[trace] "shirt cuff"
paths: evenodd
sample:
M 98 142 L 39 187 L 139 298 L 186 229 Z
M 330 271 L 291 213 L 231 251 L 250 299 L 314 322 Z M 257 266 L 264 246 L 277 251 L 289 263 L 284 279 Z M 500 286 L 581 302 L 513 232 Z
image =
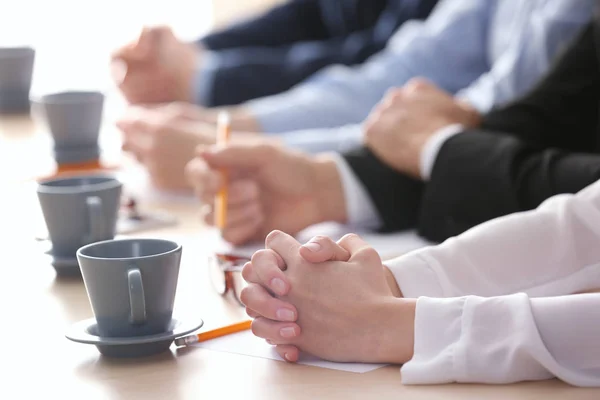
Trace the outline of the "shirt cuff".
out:
M 428 181 L 430 178 L 439 152 L 443 144 L 451 137 L 464 131 L 464 126 L 460 124 L 453 124 L 440 129 L 429 138 L 421 152 L 420 159 L 420 173 L 423 181 Z
M 417 301 L 415 318 L 414 343 L 414 353 L 412 359 L 401 368 L 402 382 L 407 385 L 416 384 L 435 384 L 455 382 L 457 380 L 456 371 L 465 369 L 458 348 L 461 344 L 462 330 L 463 323 L 462 319 L 464 307 L 466 302 L 466 297 L 458 298 L 441 299 L 425 297 L 420 297 Z
M 364 229 L 375 229 L 381 226 L 381 220 L 372 201 L 369 196 L 367 191 L 340 154 L 332 153 L 332 157 L 337 167 L 340 176 L 344 194 L 348 219 L 347 224 L 353 227 Z
M 405 255 L 384 262 L 384 265 L 389 268 L 405 298 L 418 298 L 422 296 L 434 297 L 439 298 L 446 297 L 437 275 L 431 264 L 420 254 L 423 250 L 416 250 Z
M 196 63 L 195 74 L 193 82 L 193 99 L 195 104 L 206 107 L 211 107 L 214 82 L 216 73 L 220 65 L 220 58 L 217 52 L 204 50 L 197 56 Z

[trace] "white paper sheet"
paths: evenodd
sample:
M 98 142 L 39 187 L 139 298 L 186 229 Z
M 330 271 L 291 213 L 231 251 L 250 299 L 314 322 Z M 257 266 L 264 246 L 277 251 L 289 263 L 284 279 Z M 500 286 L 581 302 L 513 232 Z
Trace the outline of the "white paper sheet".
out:
M 253 335 L 251 331 L 243 331 L 237 333 L 217 338 L 200 343 L 194 344 L 194 346 L 211 350 L 237 354 L 280 361 L 284 361 L 277 353 L 272 346 L 268 344 L 263 340 Z M 304 354 L 302 354 L 297 364 L 357 373 L 365 373 L 382 367 L 388 364 L 337 363 L 325 361 L 315 357 Z

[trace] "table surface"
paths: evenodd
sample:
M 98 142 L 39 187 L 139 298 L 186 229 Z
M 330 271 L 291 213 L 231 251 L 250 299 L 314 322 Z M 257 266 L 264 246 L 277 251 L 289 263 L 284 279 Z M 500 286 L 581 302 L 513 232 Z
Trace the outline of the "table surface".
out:
M 58 279 L 34 238 L 43 221 L 35 194 L 35 178 L 51 173 L 54 167 L 50 154 L 49 137 L 42 127 L 28 116 L 0 118 L 0 184 L 2 188 L 0 235 L 3 259 L 0 299 L 2 303 L 2 341 L 6 346 L 0 354 L 0 362 L 5 372 L 0 385 L 0 398 L 29 398 L 31 394 L 42 392 L 66 398 L 86 397 L 86 399 L 129 398 L 163 399 L 196 398 L 207 395 L 254 399 L 306 398 L 447 399 L 599 399 L 600 390 L 574 388 L 556 380 L 500 386 L 452 384 L 448 385 L 413 387 L 401 385 L 399 366 L 390 366 L 363 374 L 350 373 L 194 348 L 178 349 L 173 346 L 168 353 L 143 359 L 118 360 L 101 357 L 94 346 L 70 342 L 63 334 L 72 323 L 93 317 L 82 279 Z M 200 240 L 194 240 L 204 229 L 198 215 L 198 207 L 193 200 L 182 196 L 149 196 L 141 203 L 144 209 L 165 210 L 177 216 L 179 223 L 175 226 L 136 234 L 136 236 L 169 238 L 183 242 L 184 250 L 175 308 L 177 314 L 197 314 L 206 321 L 203 330 L 246 319 L 243 309 L 231 298 L 223 298 L 213 292 L 207 279 L 205 260 L 210 251 Z M 105 162 L 114 162 L 126 168 L 134 168 L 120 155 L 118 136 L 111 123 L 106 123 L 101 137 Z

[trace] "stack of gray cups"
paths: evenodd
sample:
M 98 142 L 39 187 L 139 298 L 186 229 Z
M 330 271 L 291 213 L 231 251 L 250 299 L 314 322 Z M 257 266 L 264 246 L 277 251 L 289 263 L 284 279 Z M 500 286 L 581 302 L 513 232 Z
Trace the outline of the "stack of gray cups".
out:
M 30 109 L 30 102 L 29 98 L 32 81 L 33 71 L 35 56 L 35 50 L 30 47 L 0 47 L 0 114 L 16 114 L 29 113 Z
M 49 94 L 32 99 L 35 111 L 44 121 L 54 141 L 54 158 L 58 165 L 84 163 L 98 160 L 100 156 L 100 150 L 98 140 L 101 126 L 104 102 L 104 96 L 101 92 L 91 91 L 68 91 Z

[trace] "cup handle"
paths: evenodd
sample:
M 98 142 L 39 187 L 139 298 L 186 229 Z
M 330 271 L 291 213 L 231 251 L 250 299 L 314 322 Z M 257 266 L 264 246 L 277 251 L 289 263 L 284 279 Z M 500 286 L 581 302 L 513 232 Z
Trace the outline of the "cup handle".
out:
M 93 243 L 104 239 L 103 234 L 105 231 L 105 224 L 103 212 L 102 202 L 101 198 L 95 196 L 86 198 L 86 203 L 88 211 L 89 225 L 89 231 L 87 239 L 87 243 Z
M 128 271 L 128 282 L 130 305 L 130 322 L 137 325 L 142 324 L 146 321 L 146 311 L 144 291 L 143 283 L 141 273 L 138 268 L 133 268 Z

